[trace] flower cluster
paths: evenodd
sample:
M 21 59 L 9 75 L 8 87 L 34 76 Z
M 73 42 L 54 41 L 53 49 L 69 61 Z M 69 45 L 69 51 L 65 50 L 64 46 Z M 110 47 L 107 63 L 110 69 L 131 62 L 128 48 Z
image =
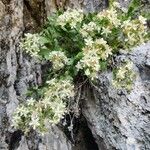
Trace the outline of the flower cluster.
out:
M 107 25 L 111 30 L 113 28 L 113 26 L 118 27 L 120 27 L 118 26 L 122 23 L 121 22 L 118 18 L 117 9 L 116 11 L 114 7 L 111 8 L 107 10 L 103 10 L 103 11 L 98 13 L 97 16 L 98 19 L 102 20 L 106 20 L 108 22 Z
M 25 105 L 22 104 L 18 107 L 17 108 L 14 114 L 12 122 L 12 126 L 16 128 L 20 128 L 26 132 L 30 131 L 29 130 L 29 125 L 33 127 L 34 129 L 38 127 L 39 126 L 39 122 L 36 122 L 35 124 L 35 121 L 37 121 L 37 119 L 35 120 L 32 119 L 34 119 L 33 114 L 34 111 L 34 115 L 37 114 L 36 109 L 33 109 L 36 107 L 35 104 L 36 101 L 32 98 L 30 99 L 29 99 Z M 34 124 L 33 123 L 34 121 Z
M 97 77 L 98 72 L 100 69 L 101 68 L 100 63 L 101 60 L 105 60 L 110 56 L 108 55 L 112 55 L 112 50 L 111 48 L 103 38 L 97 39 L 94 41 L 93 40 L 89 38 L 90 39 L 85 39 L 85 44 L 86 46 L 82 49 L 83 51 L 83 57 L 78 63 L 76 66 L 78 70 L 83 69 L 85 70 L 85 74 L 93 79 Z
M 124 88 L 130 91 L 132 88 L 133 81 L 135 77 L 135 74 L 132 68 L 133 68 L 133 63 L 131 61 L 127 61 L 127 63 L 126 61 L 124 65 L 123 63 L 123 66 L 118 67 L 116 71 L 114 73 L 114 78 L 112 82 L 115 87 L 120 88 Z
M 49 54 L 49 58 L 50 60 L 53 64 L 53 69 L 55 70 L 59 70 L 63 68 L 67 63 L 68 65 L 69 60 L 68 59 L 64 53 L 65 52 L 57 51 L 53 51 Z
M 40 52 L 40 48 L 42 45 L 40 43 L 40 38 L 39 34 L 35 34 L 27 33 L 26 32 L 25 37 L 20 44 L 20 47 L 28 53 L 33 57 L 38 57 L 39 56 L 38 53 Z
M 125 36 L 126 45 L 133 46 L 137 44 L 144 43 L 145 37 L 147 35 L 146 28 L 146 19 L 144 17 L 140 16 L 138 17 L 140 18 L 130 21 L 132 20 L 127 20 L 123 22 L 122 26 L 123 32 Z
M 77 23 L 81 23 L 83 19 L 83 11 L 78 9 L 79 10 L 73 9 L 68 8 L 66 12 L 65 12 L 61 15 L 59 16 L 57 20 L 57 24 L 61 26 L 62 27 L 63 27 L 67 24 L 69 24 L 71 28 L 76 28 Z
M 80 31 L 80 33 L 81 33 L 83 37 L 94 36 L 94 31 L 100 31 L 100 29 L 96 24 L 95 22 L 91 21 L 90 23 L 86 24 L 83 25 Z
M 100 70 L 99 58 L 96 52 L 92 51 L 87 51 L 87 53 L 84 53 L 84 55 L 82 59 L 78 62 L 76 66 L 77 70 L 84 69 L 85 73 L 85 75 L 91 78 L 92 79 L 96 78 L 97 76 L 98 71 Z
M 68 99 L 74 96 L 74 87 L 71 82 L 73 82 L 69 79 L 60 80 L 55 78 L 46 82 L 48 82 L 48 88 L 45 93 L 43 98 L 42 99 L 38 101 L 31 99 L 28 100 L 25 105 L 20 105 L 15 112 L 14 116 L 13 117 L 13 122 L 12 126 L 13 126 L 16 128 L 20 128 L 26 132 L 27 132 L 31 129 L 30 128 L 36 129 L 40 132 L 41 132 L 45 131 L 48 124 L 54 124 L 58 123 L 65 113 L 66 111 L 66 99 Z
M 45 92 L 45 97 L 49 98 L 53 98 L 58 99 L 56 98 L 64 100 L 67 98 L 73 97 L 74 95 L 74 87 L 71 83 L 71 80 L 69 79 L 60 80 L 53 78 L 55 79 L 50 79 L 52 80 L 48 81 L 47 82 L 49 86 L 49 87 L 46 93 Z

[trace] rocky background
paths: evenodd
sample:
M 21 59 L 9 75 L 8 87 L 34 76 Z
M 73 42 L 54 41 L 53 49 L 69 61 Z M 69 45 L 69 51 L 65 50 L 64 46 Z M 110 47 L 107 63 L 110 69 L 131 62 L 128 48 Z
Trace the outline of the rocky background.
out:
M 25 100 L 25 93 L 30 86 L 40 85 L 42 82 L 42 74 L 44 66 L 42 66 L 21 51 L 19 47 L 19 42 L 25 32 L 37 32 L 43 24 L 46 19 L 46 17 L 59 8 L 64 8 L 71 7 L 82 8 L 86 11 L 99 11 L 108 6 L 108 0 L 0 0 L 0 150 L 150 150 L 150 43 L 148 43 L 139 47 L 135 48 L 131 54 L 123 54 L 115 59 L 119 63 L 121 60 L 129 58 L 134 62 L 134 69 L 137 75 L 137 77 L 134 82 L 134 87 L 130 94 L 123 90 L 115 90 L 111 84 L 112 76 L 112 72 L 108 70 L 107 72 L 100 73 L 98 81 L 96 85 L 90 84 L 86 84 L 82 90 L 81 103 L 81 117 L 75 122 L 74 141 L 71 137 L 70 133 L 60 126 L 51 127 L 48 133 L 43 136 L 37 135 L 36 131 L 32 131 L 26 138 L 20 130 L 14 131 L 11 127 L 11 122 L 10 122 L 13 112 L 21 101 Z M 125 6 L 127 5 L 128 1 L 120 0 L 120 3 Z M 145 1 L 149 7 L 150 1 Z

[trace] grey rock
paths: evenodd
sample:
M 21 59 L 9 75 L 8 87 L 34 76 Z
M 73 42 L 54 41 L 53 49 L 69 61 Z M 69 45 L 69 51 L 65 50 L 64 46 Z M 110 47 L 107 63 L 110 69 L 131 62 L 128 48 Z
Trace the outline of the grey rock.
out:
M 42 141 L 44 142 L 40 143 L 39 144 L 39 150 L 72 150 L 72 146 L 70 142 L 67 140 L 65 135 L 58 127 L 54 126 L 55 127 L 51 127 L 48 133 L 41 139 L 43 139 Z
M 39 136 L 40 140 L 41 138 L 40 142 L 38 139 L 35 144 L 36 144 L 36 146 L 38 150 L 70 150 L 72 149 L 72 145 L 71 144 L 67 139 L 65 135 L 58 127 L 54 126 L 55 127 L 51 127 L 47 133 L 43 136 Z M 30 137 L 29 138 L 25 138 L 23 135 L 20 142 L 19 143 L 19 147 L 15 150 L 24 150 L 37 149 L 35 148 L 33 148 L 33 144 Z
M 108 71 L 100 74 L 98 80 L 97 85 L 91 84 L 91 87 L 85 87 L 85 96 L 84 103 L 82 107 L 82 111 L 87 120 L 98 145 L 101 150 L 100 140 L 98 140 L 102 138 L 106 149 L 110 150 L 115 148 L 121 150 L 149 150 L 150 148 L 150 115 L 150 77 L 149 79 L 150 71 L 150 67 L 147 62 L 150 58 L 150 42 L 145 45 L 141 46 L 134 49 L 132 53 L 128 54 L 123 54 L 119 56 L 118 61 L 121 61 L 121 59 L 131 59 L 134 63 L 134 68 L 133 68 L 137 75 L 137 77 L 134 81 L 134 85 L 131 93 L 128 93 L 124 90 L 118 90 L 113 87 L 111 83 L 112 79 L 112 72 Z
M 28 147 L 27 142 L 25 138 L 26 137 L 22 137 L 21 141 L 19 143 L 19 148 L 18 146 L 17 150 L 29 150 Z

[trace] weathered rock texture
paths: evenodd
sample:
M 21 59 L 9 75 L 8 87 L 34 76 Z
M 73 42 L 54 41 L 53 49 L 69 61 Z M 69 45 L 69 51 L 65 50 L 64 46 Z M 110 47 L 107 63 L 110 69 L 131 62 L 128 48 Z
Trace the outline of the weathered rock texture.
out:
M 20 49 L 19 50 L 19 45 L 20 39 L 23 35 L 24 32 L 34 31 L 42 24 L 45 17 L 46 17 L 44 11 L 45 5 L 45 1 L 40 1 L 6 0 L 2 0 L 0 3 L 0 138 L 0 150 L 12 150 L 16 149 L 25 150 L 23 149 L 32 150 L 38 149 L 41 150 L 48 149 L 52 150 L 57 149 L 71 150 L 71 145 L 66 138 L 66 137 L 62 131 L 55 127 L 47 136 L 39 138 L 37 135 L 32 133 L 28 138 L 22 137 L 21 131 L 13 131 L 11 127 L 11 120 L 12 114 L 17 106 L 20 100 L 24 99 L 25 97 L 24 95 L 28 87 L 32 85 L 39 85 L 41 82 L 41 66 L 29 57 L 24 55 Z
M 89 126 L 93 133 L 100 150 L 102 146 L 109 150 L 113 149 L 126 150 L 149 150 L 150 148 L 150 88 L 150 44 L 147 44 L 137 48 L 130 54 L 122 54 L 121 56 L 117 57 L 117 61 L 120 61 L 124 59 L 131 59 L 134 63 L 134 68 L 133 68 L 137 75 L 137 77 L 134 82 L 133 90 L 129 93 L 123 90 L 115 90 L 111 83 L 112 79 L 112 72 L 108 71 L 100 74 L 98 80 L 97 85 L 92 85 L 89 89 L 89 86 L 85 87 L 85 99 L 83 105 L 82 111 L 87 120 Z
M 49 132 L 44 136 L 39 136 L 34 131 L 27 137 L 23 136 L 23 134 L 20 130 L 14 131 L 11 127 L 11 121 L 12 113 L 20 102 L 25 99 L 25 93 L 30 86 L 40 85 L 42 82 L 42 66 L 22 52 L 19 47 L 19 42 L 24 32 L 34 32 L 38 31 L 45 20 L 47 15 L 60 8 L 73 7 L 83 8 L 86 11 L 98 11 L 106 7 L 108 4 L 108 0 L 26 0 L 0 0 L 0 150 L 99 150 L 109 150 L 113 149 L 124 150 L 150 150 L 150 122 L 149 118 L 150 110 L 150 63 L 150 44 L 138 48 L 131 54 L 123 54 L 115 60 L 119 62 L 127 57 L 134 61 L 135 66 L 134 69 L 137 73 L 137 79 L 135 79 L 135 84 L 131 93 L 129 94 L 124 91 L 114 89 L 111 84 L 112 75 L 111 71 L 100 74 L 97 85 L 91 85 L 85 86 L 83 90 L 82 109 L 82 113 L 83 115 L 81 121 L 78 120 L 78 131 L 76 132 L 75 145 L 71 140 L 70 136 L 59 127 L 51 127 Z

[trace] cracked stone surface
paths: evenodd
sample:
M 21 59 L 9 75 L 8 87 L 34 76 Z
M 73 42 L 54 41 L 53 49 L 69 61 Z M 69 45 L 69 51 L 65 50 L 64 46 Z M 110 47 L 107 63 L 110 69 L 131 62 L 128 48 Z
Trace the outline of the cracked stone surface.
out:
M 134 85 L 131 93 L 128 93 L 124 90 L 117 90 L 113 87 L 111 83 L 112 79 L 112 72 L 108 71 L 100 74 L 98 80 L 97 85 L 93 85 L 85 87 L 85 98 L 82 110 L 84 116 L 85 116 L 100 149 L 101 149 L 100 143 L 102 138 L 106 149 L 133 150 L 150 150 L 150 127 L 149 129 L 150 123 L 150 66 L 149 62 L 150 58 L 150 43 L 145 44 L 147 45 L 143 45 L 134 49 L 132 53 L 128 54 L 123 54 L 117 57 L 117 62 L 126 59 L 131 59 L 134 63 L 134 68 L 133 68 L 136 73 L 137 77 L 134 81 Z

